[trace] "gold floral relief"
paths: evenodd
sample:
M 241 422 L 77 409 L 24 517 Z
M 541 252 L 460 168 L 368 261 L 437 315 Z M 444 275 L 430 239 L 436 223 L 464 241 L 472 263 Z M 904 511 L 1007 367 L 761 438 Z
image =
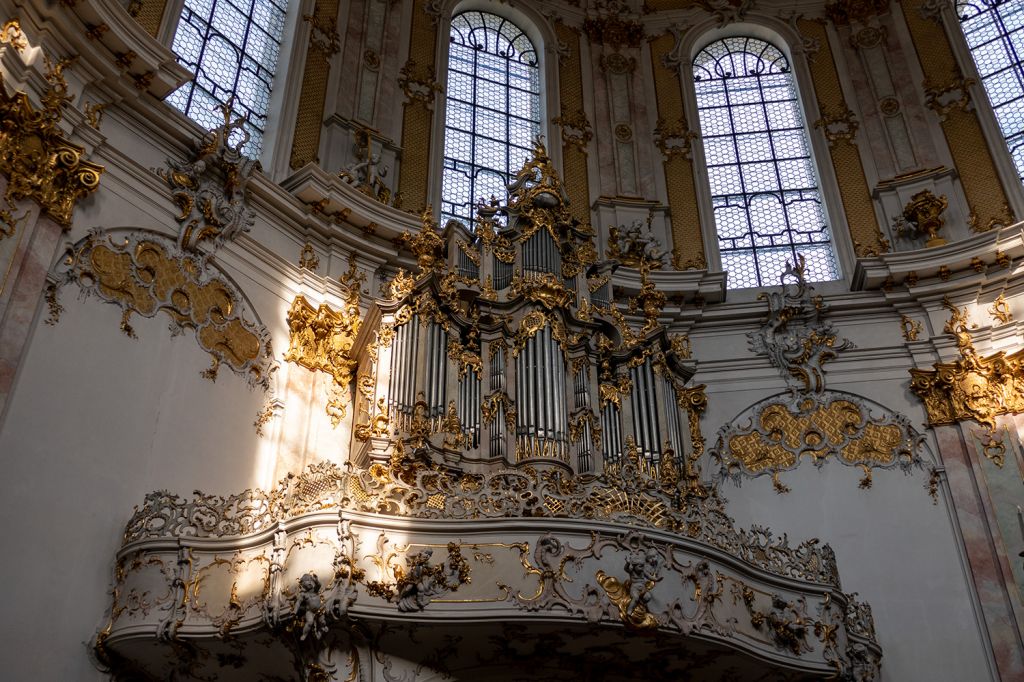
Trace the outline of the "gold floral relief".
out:
M 94 293 L 106 301 L 117 303 L 122 309 L 121 330 L 133 339 L 136 335 L 129 318 L 135 313 L 151 318 L 160 310 L 170 316 L 174 327 L 193 329 L 200 346 L 213 357 L 213 365 L 202 374 L 213 381 L 222 362 L 251 383 L 268 389 L 272 362 L 268 334 L 262 326 L 243 318 L 242 295 L 228 282 L 206 272 L 202 260 L 176 251 L 175 245 L 154 235 L 146 237 L 134 233 L 118 242 L 95 233 L 70 249 L 58 273 L 67 281 L 75 281 L 88 293 Z

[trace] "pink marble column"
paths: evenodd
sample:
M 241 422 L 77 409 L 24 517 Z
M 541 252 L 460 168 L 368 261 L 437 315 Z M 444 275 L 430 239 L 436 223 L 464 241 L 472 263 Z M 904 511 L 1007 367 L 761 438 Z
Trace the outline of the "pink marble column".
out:
M 44 295 L 47 271 L 61 240 L 62 228 L 48 216 L 42 214 L 40 207 L 32 201 L 20 201 L 11 212 L 16 219 L 14 234 L 0 237 L 0 423 L 2 423 L 20 364 L 32 332 L 34 320 Z M 0 175 L 0 197 L 6 188 L 6 180 Z
M 1014 611 L 1015 588 L 1006 582 L 1006 558 L 1000 533 L 985 503 L 989 496 L 984 475 L 977 466 L 959 425 L 937 427 L 935 431 L 942 460 L 952 494 L 957 520 L 961 530 L 972 577 L 993 650 L 994 657 L 1000 677 L 1004 680 L 1024 680 L 1024 643 L 1022 639 L 1022 624 L 1017 621 Z

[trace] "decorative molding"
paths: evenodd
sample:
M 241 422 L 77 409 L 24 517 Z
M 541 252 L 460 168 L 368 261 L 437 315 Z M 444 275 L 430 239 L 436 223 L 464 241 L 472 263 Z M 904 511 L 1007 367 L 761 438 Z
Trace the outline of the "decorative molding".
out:
M 160 235 L 139 231 L 123 233 L 94 230 L 68 250 L 56 273 L 57 282 L 52 293 L 51 313 L 61 309 L 56 297 L 56 288 L 71 282 L 77 283 L 85 295 L 95 295 L 103 300 L 120 306 L 123 311 L 120 328 L 129 338 L 137 337 L 129 319 L 133 313 L 152 318 L 161 310 L 170 317 L 172 333 L 178 333 L 187 328 L 193 329 L 200 347 L 212 356 L 212 366 L 203 372 L 204 377 L 214 380 L 222 363 L 247 380 L 250 386 L 269 390 L 270 375 L 276 368 L 272 358 L 269 333 L 260 323 L 246 319 L 249 311 L 241 292 L 226 279 L 209 273 L 207 259 L 181 250 L 175 242 Z
M 898 232 L 905 232 L 905 225 L 909 224 L 918 235 L 927 238 L 925 246 L 931 248 L 945 245 L 947 241 L 938 234 L 945 221 L 941 216 L 948 206 L 948 198 L 943 195 L 936 196 L 927 188 L 914 194 L 904 208 L 897 227 Z
M 905 341 L 916 341 L 922 329 L 922 322 L 915 320 L 904 314 L 901 317 L 901 333 Z
M 848 26 L 852 24 L 864 24 L 873 19 L 888 13 L 889 9 L 889 0 L 838 0 L 825 6 L 825 12 L 828 19 L 837 26 Z
M 23 53 L 28 48 L 28 42 L 17 18 L 13 18 L 6 21 L 0 28 L 0 44 L 7 45 L 19 53 Z
M 0 73 L 0 118 L 3 122 L 3 130 L 0 134 L 0 172 L 8 179 L 4 199 L 10 209 L 14 209 L 14 202 L 27 199 L 34 201 L 51 217 L 66 229 L 70 227 L 75 204 L 97 190 L 103 167 L 85 160 L 85 149 L 66 140 L 60 125 L 63 118 L 62 109 L 72 100 L 62 71 L 75 60 L 63 59 L 51 64 L 47 57 L 46 81 L 47 88 L 41 100 L 41 108 L 34 107 L 25 91 L 8 95 Z M 17 45 L 18 39 L 11 26 L 5 25 L 3 35 L 12 36 Z
M 937 83 L 930 77 L 926 77 L 923 84 L 926 105 L 936 113 L 942 121 L 946 120 L 951 111 L 967 111 L 971 103 L 970 87 L 976 84 L 976 79 L 963 76 L 958 66 L 946 82 Z
M 681 156 L 685 159 L 691 159 L 692 141 L 699 138 L 699 134 L 690 129 L 685 116 L 680 116 L 673 123 L 659 117 L 654 131 L 655 135 L 654 142 L 661 152 L 665 160 L 670 160 L 677 156 Z
M 585 154 L 587 153 L 587 145 L 593 136 L 591 125 L 587 119 L 585 112 L 581 108 L 568 113 L 564 113 L 552 119 L 552 123 L 560 126 L 563 145 L 573 147 Z
M 823 116 L 813 123 L 814 128 L 821 128 L 831 147 L 842 141 L 851 145 L 855 144 L 855 138 L 859 125 L 855 115 L 844 102 L 842 110 L 836 110 L 834 114 L 829 112 L 825 104 L 819 101 L 819 108 Z
M 646 38 L 643 24 L 633 19 L 615 14 L 609 14 L 602 16 L 595 16 L 584 19 L 582 27 L 592 45 L 607 45 L 617 52 L 623 47 L 630 48 L 639 48 Z
M 436 80 L 435 70 L 432 64 L 419 64 L 410 57 L 402 68 L 397 82 L 406 96 L 405 104 L 418 104 L 429 110 L 433 108 L 435 93 L 443 93 L 444 89 Z

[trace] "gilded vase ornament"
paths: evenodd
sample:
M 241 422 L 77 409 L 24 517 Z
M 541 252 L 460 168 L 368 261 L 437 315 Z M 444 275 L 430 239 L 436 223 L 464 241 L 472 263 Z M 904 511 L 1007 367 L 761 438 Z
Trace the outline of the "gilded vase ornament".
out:
M 948 199 L 943 195 L 936 196 L 930 190 L 926 189 L 913 195 L 910 201 L 904 208 L 902 215 L 903 220 L 912 226 L 919 236 L 926 237 L 926 247 L 933 247 L 945 245 L 947 241 L 938 234 L 944 224 L 944 220 L 941 216 L 948 206 Z

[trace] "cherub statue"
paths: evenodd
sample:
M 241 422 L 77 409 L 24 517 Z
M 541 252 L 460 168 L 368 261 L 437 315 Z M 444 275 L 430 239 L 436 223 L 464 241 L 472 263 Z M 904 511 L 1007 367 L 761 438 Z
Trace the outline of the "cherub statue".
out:
M 428 547 L 408 559 L 408 571 L 401 581 L 397 602 L 399 610 L 404 611 L 422 610 L 434 594 L 436 586 L 436 578 L 433 570 L 429 563 L 432 556 L 433 550 Z
M 321 594 L 322 586 L 316 574 L 306 572 L 299 580 L 299 591 L 296 601 L 294 614 L 297 620 L 303 620 L 303 628 L 299 641 L 304 641 L 311 632 L 317 640 L 327 631 L 326 619 L 323 610 L 323 599 Z

